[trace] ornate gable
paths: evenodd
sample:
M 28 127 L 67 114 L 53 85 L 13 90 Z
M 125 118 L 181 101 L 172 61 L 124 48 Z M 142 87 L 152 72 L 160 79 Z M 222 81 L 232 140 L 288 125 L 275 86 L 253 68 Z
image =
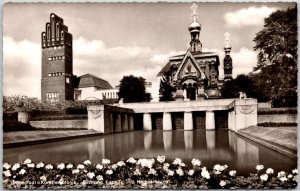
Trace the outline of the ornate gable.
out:
M 181 62 L 178 66 L 178 70 L 176 72 L 174 76 L 174 79 L 175 81 L 180 80 L 187 77 L 191 77 L 204 79 L 206 78 L 205 74 L 199 66 L 196 60 L 189 50 L 188 50 Z

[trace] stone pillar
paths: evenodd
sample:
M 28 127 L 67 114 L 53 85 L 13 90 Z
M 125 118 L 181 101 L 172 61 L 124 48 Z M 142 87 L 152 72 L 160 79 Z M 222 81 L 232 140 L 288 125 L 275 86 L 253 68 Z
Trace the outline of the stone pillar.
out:
M 99 132 L 104 133 L 105 126 L 104 125 L 104 105 L 90 105 L 87 107 L 88 113 L 88 129 L 92 129 Z
M 236 99 L 235 102 L 235 118 L 234 116 L 235 124 L 235 131 L 246 128 L 248 127 L 257 125 L 257 99 L 247 98 L 245 99 Z
M 164 148 L 165 150 L 169 150 L 171 148 L 172 144 L 172 132 L 170 131 L 164 131 L 163 134 L 163 138 Z
M 128 115 L 128 121 L 129 131 L 133 131 L 134 129 L 134 120 L 132 115 Z
M 206 111 L 206 130 L 214 130 L 215 128 L 215 120 L 214 111 Z
M 215 148 L 216 138 L 216 132 L 214 131 L 206 131 L 206 138 L 207 148 L 209 149 L 213 149 Z
M 29 112 L 23 111 L 19 111 L 18 114 L 18 121 L 22 123 L 29 124 L 30 117 L 31 117 Z
M 184 131 L 184 137 L 185 149 L 193 149 L 193 132 L 191 131 Z
M 149 113 L 144 113 L 143 116 L 143 129 L 146 130 L 152 130 L 152 125 L 151 114 Z
M 193 119 L 192 112 L 190 111 L 186 112 L 184 112 L 184 130 L 193 130 Z
M 183 95 L 185 101 L 187 98 L 187 94 L 186 89 L 183 90 Z
M 122 114 L 121 122 L 121 126 L 122 132 L 124 132 L 128 131 L 128 121 L 127 114 Z
M 119 113 L 116 113 L 115 116 L 115 131 L 113 132 L 121 132 L 121 117 Z
M 172 130 L 172 124 L 171 113 L 168 112 L 164 112 L 163 115 L 163 130 Z

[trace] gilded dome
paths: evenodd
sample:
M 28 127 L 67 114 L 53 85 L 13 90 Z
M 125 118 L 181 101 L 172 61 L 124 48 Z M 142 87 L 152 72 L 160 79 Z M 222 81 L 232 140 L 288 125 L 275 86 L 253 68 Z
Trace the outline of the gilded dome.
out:
M 195 21 L 191 23 L 189 27 L 189 31 L 191 32 L 196 31 L 200 31 L 201 29 L 201 24 L 196 21 Z

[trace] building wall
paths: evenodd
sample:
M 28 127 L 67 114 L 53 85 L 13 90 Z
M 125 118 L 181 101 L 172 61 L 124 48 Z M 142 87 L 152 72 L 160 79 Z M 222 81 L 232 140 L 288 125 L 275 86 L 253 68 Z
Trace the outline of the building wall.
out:
M 82 119 L 80 120 L 61 120 L 37 121 L 31 121 L 29 122 L 32 127 L 38 128 L 42 128 L 49 129 L 53 128 L 57 129 L 62 128 L 67 129 L 65 128 L 76 129 L 87 129 L 87 124 L 88 120 L 86 119 Z
M 297 114 L 269 114 L 265 115 L 258 115 L 258 124 L 263 123 L 297 123 Z
M 94 100 L 96 99 L 103 100 L 103 94 L 106 98 L 107 99 L 117 99 L 118 97 L 117 92 L 118 94 L 118 89 L 108 89 L 98 90 L 94 87 L 88 87 L 84 88 L 78 88 L 78 90 L 81 90 L 81 94 L 78 100 Z

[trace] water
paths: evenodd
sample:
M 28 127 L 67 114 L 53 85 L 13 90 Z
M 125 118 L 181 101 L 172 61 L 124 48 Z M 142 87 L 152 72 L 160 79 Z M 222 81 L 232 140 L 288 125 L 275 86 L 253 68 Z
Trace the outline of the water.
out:
M 107 158 L 114 162 L 121 160 L 125 160 L 130 157 L 141 158 L 149 158 L 164 155 L 169 159 L 181 158 L 186 164 L 190 164 L 191 159 L 196 158 L 200 159 L 203 165 L 211 168 L 216 164 L 228 164 L 230 169 L 235 169 L 241 174 L 247 174 L 256 172 L 255 168 L 257 164 L 263 164 L 266 168 L 270 167 L 277 171 L 281 170 L 290 171 L 297 167 L 297 161 L 235 134 L 236 133 L 223 129 L 212 131 L 199 130 L 185 131 L 181 130 L 169 131 L 156 130 L 152 131 L 137 131 L 85 138 L 69 140 L 65 141 L 14 148 L 4 149 L 4 157 L 3 161 L 11 163 L 22 162 L 28 158 L 35 162 L 44 162 L 53 164 L 62 162 L 78 164 L 88 159 L 95 163 L 100 163 L 102 158 Z

